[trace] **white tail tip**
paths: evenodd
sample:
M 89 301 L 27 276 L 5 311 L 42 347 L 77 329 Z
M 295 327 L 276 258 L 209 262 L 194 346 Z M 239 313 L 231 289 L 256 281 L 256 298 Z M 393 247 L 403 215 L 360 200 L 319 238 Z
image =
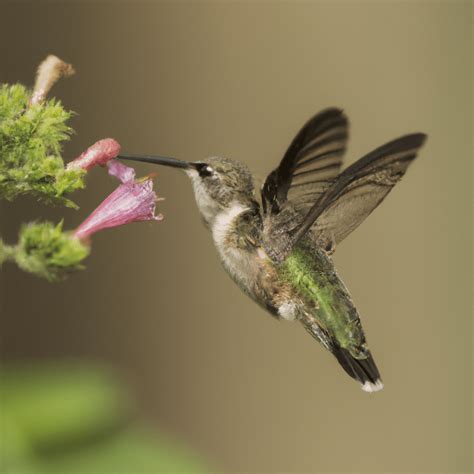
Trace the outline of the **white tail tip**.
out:
M 383 389 L 383 384 L 380 379 L 375 382 L 375 384 L 368 381 L 363 384 L 361 388 L 362 388 L 362 390 L 366 392 L 371 393 L 379 391 Z

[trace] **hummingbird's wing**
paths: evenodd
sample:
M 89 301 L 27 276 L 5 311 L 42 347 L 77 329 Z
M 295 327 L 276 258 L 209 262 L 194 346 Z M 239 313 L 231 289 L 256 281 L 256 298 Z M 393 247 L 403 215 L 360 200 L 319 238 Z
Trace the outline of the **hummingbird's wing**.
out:
M 278 213 L 288 200 L 299 204 L 309 201 L 312 205 L 327 188 L 329 184 L 339 173 L 348 138 L 348 121 L 342 110 L 335 108 L 330 108 L 322 111 L 311 118 L 302 128 L 291 143 L 278 167 L 269 174 L 262 188 L 262 201 L 265 212 Z
M 315 224 L 315 230 L 316 235 L 326 234 L 336 244 L 340 242 L 351 232 L 360 225 L 365 218 L 377 207 L 405 173 L 408 167 L 416 157 L 419 150 L 427 137 L 423 133 L 417 133 L 398 138 L 376 149 L 350 166 L 340 174 L 335 182 L 313 206 L 305 216 L 303 221 L 293 235 L 294 244 Z
M 337 178 L 303 215 L 296 205 L 294 211 L 283 210 L 283 216 L 274 215 L 264 218 L 264 234 L 266 251 L 273 258 L 280 261 L 286 257 L 293 247 L 310 229 L 313 236 L 323 245 L 328 242 L 335 244 L 339 243 L 363 221 L 380 203 L 405 173 L 409 165 L 415 158 L 419 149 L 426 139 L 426 135 L 419 133 L 401 137 L 378 148 L 362 158 L 342 172 Z M 280 230 L 275 226 L 280 224 Z M 291 215 L 284 217 L 285 213 Z

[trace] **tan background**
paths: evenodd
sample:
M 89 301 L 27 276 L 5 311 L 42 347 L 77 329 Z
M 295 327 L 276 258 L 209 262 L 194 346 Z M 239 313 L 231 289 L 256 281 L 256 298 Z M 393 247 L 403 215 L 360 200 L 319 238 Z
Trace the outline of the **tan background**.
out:
M 64 151 L 69 160 L 97 138 L 115 136 L 128 152 L 164 153 L 190 160 L 216 154 L 244 161 L 262 178 L 275 165 L 301 124 L 318 109 L 333 105 L 344 107 L 353 124 L 348 162 L 388 140 L 407 132 L 425 131 L 430 140 L 404 180 L 367 222 L 337 249 L 336 263 L 360 310 L 371 346 L 387 389 L 373 396 L 363 393 L 299 326 L 276 322 L 240 293 L 220 267 L 209 236 L 201 225 L 187 178 L 175 170 L 159 169 L 158 190 L 167 200 L 159 206 L 167 220 L 160 225 L 138 224 L 96 235 L 86 271 L 54 286 L 6 266 L 2 271 L 2 352 L 5 360 L 75 356 L 102 360 L 120 369 L 139 401 L 142 414 L 206 456 L 220 471 L 471 472 L 471 269 L 470 265 L 471 217 L 471 3 L 458 1 L 433 2 L 191 3 L 48 3 L 36 1 L 0 4 L 1 81 L 32 83 L 34 67 L 48 53 L 54 53 L 73 63 L 79 74 L 57 86 L 53 93 L 79 114 L 72 122 L 77 134 Z M 3 206 L 2 233 L 13 242 L 20 222 L 40 215 L 58 220 L 62 214 L 71 229 L 116 185 L 99 169 L 90 175 L 88 191 L 78 195 L 82 211 L 49 210 L 26 199 Z M 152 171 L 151 166 L 139 165 L 140 173 Z

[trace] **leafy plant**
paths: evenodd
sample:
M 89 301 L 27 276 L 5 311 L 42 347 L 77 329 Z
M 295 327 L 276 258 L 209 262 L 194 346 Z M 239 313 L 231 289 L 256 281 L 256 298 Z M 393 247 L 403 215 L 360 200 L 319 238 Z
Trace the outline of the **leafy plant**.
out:
M 34 89 L 30 90 L 21 84 L 0 84 L 0 197 L 11 201 L 23 194 L 28 194 L 47 204 L 63 205 L 75 209 L 79 207 L 69 198 L 72 192 L 84 188 L 87 171 L 94 166 L 107 164 L 117 156 L 121 146 L 112 138 L 100 140 L 66 165 L 61 154 L 63 143 L 69 140 L 73 131 L 67 122 L 74 113 L 65 109 L 59 100 L 45 97 L 55 82 L 62 76 L 71 75 L 74 71 L 71 65 L 50 54 L 39 66 Z M 160 220 L 160 216 L 154 216 L 156 198 L 150 178 L 135 182 L 133 170 L 118 163 L 108 171 L 113 175 L 122 168 L 121 173 L 131 177 L 106 199 L 80 227 L 81 232 L 63 231 L 63 223 L 37 222 L 22 226 L 17 245 L 6 245 L 0 238 L 0 266 L 6 261 L 13 261 L 23 270 L 55 282 L 70 272 L 84 268 L 82 262 L 90 253 L 90 235 L 99 230 L 141 220 Z
M 19 84 L 12 85 L 2 84 L 0 90 L 0 194 L 9 201 L 22 194 L 30 194 L 44 201 L 65 205 L 69 207 L 78 207 L 66 196 L 74 191 L 85 187 L 84 179 L 85 171 L 80 169 L 66 170 L 61 154 L 63 141 L 69 140 L 72 130 L 66 123 L 73 113 L 65 110 L 60 102 L 54 99 L 31 105 L 29 101 L 32 94 L 27 88 Z

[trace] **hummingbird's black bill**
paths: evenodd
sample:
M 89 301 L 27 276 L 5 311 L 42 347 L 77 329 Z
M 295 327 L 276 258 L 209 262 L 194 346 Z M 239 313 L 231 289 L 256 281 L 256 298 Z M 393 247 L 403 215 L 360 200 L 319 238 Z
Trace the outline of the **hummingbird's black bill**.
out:
M 160 165 L 178 168 L 185 169 L 192 167 L 192 165 L 190 162 L 179 160 L 175 158 L 165 156 L 151 155 L 121 154 L 117 156 L 118 159 L 134 161 L 142 162 Z

